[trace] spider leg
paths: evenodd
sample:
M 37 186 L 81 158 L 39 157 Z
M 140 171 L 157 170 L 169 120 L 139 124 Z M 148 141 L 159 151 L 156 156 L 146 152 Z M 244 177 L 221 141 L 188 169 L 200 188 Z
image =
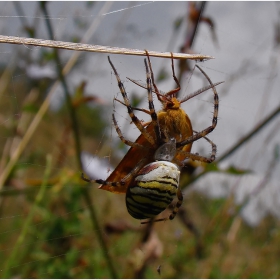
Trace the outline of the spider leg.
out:
M 120 187 L 126 184 L 125 183 L 125 182 L 131 180 L 131 178 L 136 177 L 134 176 L 138 173 L 145 163 L 145 160 L 147 159 L 143 159 L 138 162 L 138 163 L 133 169 L 130 173 L 129 173 L 123 178 L 118 182 L 111 182 L 100 179 L 90 179 L 85 177 L 83 172 L 81 175 L 81 179 L 89 183 L 96 183 L 104 185 L 106 185 L 114 187 Z
M 151 122 L 153 125 L 156 138 L 156 141 L 158 145 L 162 143 L 160 128 L 158 122 L 157 115 L 155 111 L 153 100 L 152 89 L 152 81 L 154 85 L 154 82 L 153 73 L 151 68 L 148 67 L 147 61 L 146 59 L 144 60 L 146 71 L 146 78 L 147 84 L 148 98 L 149 108 L 152 121 Z M 148 56 L 149 64 L 150 66 L 150 62 L 148 54 L 147 57 Z M 146 53 L 148 53 L 147 50 Z
M 195 66 L 199 68 L 199 69 L 204 75 L 205 76 L 212 87 L 212 88 L 214 95 L 214 110 L 213 114 L 212 125 L 201 131 L 189 137 L 185 140 L 179 143 L 177 143 L 177 147 L 179 147 L 184 146 L 197 140 L 205 136 L 214 130 L 217 124 L 218 111 L 219 105 L 219 99 L 218 94 L 214 85 L 206 73 L 197 65 Z
M 158 219 L 154 220 L 154 219 L 148 221 L 142 222 L 141 223 L 141 224 L 145 224 L 153 222 L 159 222 L 169 220 L 173 220 L 177 214 L 183 202 L 183 196 L 182 192 L 180 188 L 178 188 L 177 193 L 177 198 L 178 200 L 174 208 L 173 209 L 172 213 L 168 216 L 170 217 Z
M 122 83 L 121 82 L 116 70 L 108 57 L 110 63 L 114 71 L 118 81 L 119 87 L 123 96 L 125 103 L 124 103 L 117 99 L 114 100 L 116 100 L 127 107 L 128 112 L 132 120 L 145 137 L 143 131 L 146 131 L 143 125 L 141 123 L 141 130 L 137 125 L 136 120 L 134 121 L 135 118 L 140 122 L 138 118 L 134 115 L 133 110 L 143 111 L 151 116 L 156 138 L 156 143 L 157 145 L 162 143 L 160 133 L 160 129 L 158 124 L 157 115 L 154 108 L 152 92 L 153 92 L 151 74 L 153 78 L 153 74 L 151 70 L 151 73 L 146 60 L 147 59 L 144 60 L 146 71 L 146 86 L 148 93 L 149 112 L 148 110 L 131 107 Z M 154 143 L 154 138 L 153 140 L 153 144 L 150 140 L 149 142 L 153 145 Z M 145 138 L 148 140 L 150 139 Z
M 171 58 L 172 64 L 171 62 L 172 68 L 172 72 L 173 78 L 177 85 L 177 88 L 174 89 L 164 94 L 164 96 L 174 95 L 176 93 L 181 90 L 180 84 L 175 74 L 174 63 L 173 54 L 171 51 Z M 157 87 L 154 80 L 154 76 L 153 74 L 152 67 L 149 56 L 148 51 L 146 51 L 146 54 L 148 58 L 149 66 L 149 67 L 151 71 L 151 75 L 153 86 L 154 91 L 156 94 L 159 100 L 161 101 L 163 100 L 162 95 L 162 94 Z
M 127 145 L 132 147 L 136 147 L 142 149 L 148 149 L 148 148 L 135 142 L 133 142 L 129 140 L 125 139 L 119 127 L 115 118 L 114 114 L 112 114 L 112 118 L 116 131 L 117 132 L 120 139 L 123 143 Z
M 151 72 L 151 76 L 154 92 L 155 92 L 157 96 L 159 101 L 162 101 L 162 98 L 160 92 L 157 87 L 155 83 L 154 75 L 153 72 L 151 63 L 148 51 L 146 50 L 145 50 L 148 60 L 149 67 Z
M 211 140 L 204 136 L 203 137 L 204 139 L 208 141 L 211 145 L 212 147 L 212 151 L 210 157 L 208 157 L 200 156 L 199 154 L 189 153 L 191 152 L 186 152 L 182 150 L 180 150 L 179 149 L 178 154 L 184 155 L 184 156 L 193 160 L 195 160 L 203 162 L 210 163 L 214 161 L 216 156 L 217 148 L 216 144 L 214 144 Z M 186 160 L 182 162 L 178 165 L 184 166 L 186 161 Z
M 204 136 L 203 138 L 208 141 L 211 145 L 212 149 L 211 152 L 211 156 L 208 158 L 212 161 L 210 163 L 214 161 L 216 157 L 217 149 L 217 147 L 215 143 L 213 142 L 208 138 Z M 193 130 L 193 132 L 197 133 L 198 132 Z
M 125 105 L 127 108 L 128 113 L 132 121 L 140 131 L 141 133 L 147 140 L 152 146 L 156 146 L 156 144 L 153 138 L 147 131 L 143 125 L 142 125 L 140 120 L 136 117 L 131 106 L 130 102 L 128 98 L 124 87 L 116 70 L 116 69 L 111 61 L 109 56 L 108 55 L 108 60 L 113 70 L 117 80 L 119 88 L 124 100 L 125 104 Z
M 173 220 L 178 212 L 183 202 L 183 195 L 181 190 L 178 186 L 177 195 L 178 200 L 172 212 L 169 217 L 169 220 Z

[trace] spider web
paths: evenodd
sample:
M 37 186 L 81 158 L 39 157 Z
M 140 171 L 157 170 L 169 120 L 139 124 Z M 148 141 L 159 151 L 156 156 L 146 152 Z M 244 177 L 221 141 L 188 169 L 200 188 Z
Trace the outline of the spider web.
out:
M 92 209 L 81 190 L 80 170 L 77 166 L 76 149 L 63 86 L 60 84 L 54 88 L 49 108 L 12 167 L 1 190 L 0 268 L 2 277 L 39 278 L 84 278 L 143 277 L 186 278 L 230 277 L 234 272 L 214 274 L 215 264 L 210 263 L 209 268 L 202 271 L 199 262 L 199 241 L 195 230 L 189 231 L 179 219 L 155 225 L 147 241 L 143 236 L 147 229 L 127 214 L 123 197 L 99 190 L 96 185 L 87 187 Z M 214 82 L 225 81 L 223 85 L 217 87 L 220 99 L 218 126 L 208 137 L 218 146 L 218 159 L 279 107 L 279 20 L 280 6 L 274 3 L 217 3 L 207 3 L 203 15 L 215 23 L 212 29 L 205 22 L 199 25 L 192 50 L 196 53 L 215 56 L 215 60 L 198 63 Z M 56 41 L 79 41 L 88 30 L 92 32 L 88 43 L 101 45 L 153 50 L 178 52 L 186 36 L 188 5 L 183 2 L 104 3 L 52 2 L 47 4 L 47 17 L 39 3 L 32 2 L 18 3 L 2 2 L 0 6 L 0 33 L 4 35 L 50 39 L 46 18 L 50 20 Z M 213 229 L 216 221 L 201 218 L 196 212 L 202 212 L 203 204 L 209 205 L 206 210 L 211 213 L 215 208 L 205 195 L 216 199 L 231 196 L 236 200 L 231 205 L 232 226 L 228 227 L 227 242 L 236 241 L 236 226 L 241 216 L 250 226 L 257 226 L 267 214 L 279 218 L 280 211 L 279 176 L 279 116 L 276 115 L 268 124 L 223 161 L 213 165 L 219 172 L 207 174 L 185 191 L 184 205 L 196 227 L 202 231 Z M 121 99 L 117 84 L 107 59 L 107 54 L 81 52 L 75 65 L 65 77 L 76 110 L 84 170 L 93 178 L 106 178 L 128 149 L 121 144 L 111 122 L 111 116 L 114 111 L 121 129 L 127 138 L 134 141 L 140 133 L 132 124 L 124 107 L 113 100 L 114 96 Z M 2 176 L 12 158 L 13 153 L 22 142 L 32 122 L 55 84 L 57 77 L 56 70 L 60 63 L 55 59 L 52 49 L 19 45 L 1 44 L 0 52 L 1 62 L 0 92 L 1 156 L 0 169 Z M 144 62 L 142 57 L 119 55 L 109 55 L 120 75 L 133 106 L 147 108 L 146 91 L 126 79 L 127 77 L 145 82 Z M 183 107 L 190 117 L 195 130 L 199 131 L 210 125 L 213 111 L 213 94 L 209 91 L 185 103 Z M 163 73 L 163 80 L 158 83 L 159 89 L 166 92 L 174 87 L 171 71 L 171 62 L 167 59 L 151 58 L 156 79 L 159 73 Z M 199 72 L 195 71 L 182 77 L 182 98 L 207 84 Z M 205 155 L 210 154 L 210 147 L 202 140 L 194 143 L 192 151 Z M 60 50 L 59 55 L 63 67 L 74 52 Z M 193 192 L 199 192 L 197 199 L 199 206 L 192 202 Z M 137 112 L 139 119 L 148 120 L 147 115 Z M 262 277 L 275 277 L 275 274 L 261 274 Z M 160 109 L 160 104 L 155 101 L 156 110 Z M 251 16 L 260 14 L 262 19 Z M 190 68 L 194 68 L 194 62 L 190 62 Z M 177 62 L 174 71 L 179 71 Z

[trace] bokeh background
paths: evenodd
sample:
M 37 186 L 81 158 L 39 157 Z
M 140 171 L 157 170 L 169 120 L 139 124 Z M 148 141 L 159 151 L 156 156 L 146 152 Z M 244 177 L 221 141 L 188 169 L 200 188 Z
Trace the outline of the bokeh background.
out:
M 182 172 L 181 184 L 184 194 L 184 204 L 175 220 L 144 226 L 127 214 L 124 196 L 99 190 L 97 184 L 85 184 L 79 177 L 84 170 L 89 177 L 105 179 L 129 149 L 119 139 L 112 123 L 112 113 L 115 113 L 118 123 L 127 138 L 134 141 L 140 133 L 131 122 L 123 106 L 113 101 L 114 97 L 121 98 L 117 84 L 107 59 L 108 54 L 78 52 L 20 45 L 0 44 L 0 154 L 0 213 L 1 217 L 0 244 L 0 275 L 4 278 L 263 278 L 276 278 L 280 276 L 279 254 L 280 231 L 279 226 L 280 211 L 279 116 L 280 109 L 279 80 L 280 6 L 277 2 L 46 2 L 1 2 L 0 7 L 0 34 L 4 35 L 77 42 L 87 36 L 87 43 L 109 46 L 163 51 L 199 53 L 216 57 L 206 62 L 175 61 L 176 73 L 181 83 L 180 99 L 206 85 L 207 81 L 194 66 L 197 62 L 214 82 L 226 81 L 217 87 L 220 99 L 218 126 L 208 137 L 218 146 L 217 162 L 207 165 L 192 161 Z M 147 91 L 128 81 L 126 77 L 145 82 L 145 71 L 143 57 L 119 55 L 109 55 L 122 79 L 133 106 L 147 108 Z M 183 104 L 195 130 L 201 130 L 210 125 L 213 112 L 213 96 L 210 90 Z M 151 58 L 158 87 L 166 92 L 174 87 L 170 59 Z M 210 147 L 204 140 L 194 142 L 192 151 L 205 155 L 210 155 Z M 60 75 L 62 70 L 73 55 L 77 55 L 75 63 Z M 138 113 L 139 119 L 148 120 L 145 114 Z M 155 100 L 157 111 L 161 106 Z M 168 216 L 169 208 L 162 215 Z

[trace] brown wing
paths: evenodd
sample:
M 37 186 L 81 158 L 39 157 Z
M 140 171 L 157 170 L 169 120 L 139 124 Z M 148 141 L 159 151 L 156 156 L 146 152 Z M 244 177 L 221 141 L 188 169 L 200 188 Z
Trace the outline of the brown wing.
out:
M 145 158 L 147 159 L 143 162 L 143 166 L 153 161 L 154 153 L 147 149 L 141 149 L 137 147 L 131 147 L 127 153 L 115 169 L 111 174 L 105 181 L 112 182 L 119 182 L 128 174 L 132 171 L 134 167 L 138 164 L 140 160 Z M 124 182 L 126 183 L 120 187 L 114 187 L 107 185 L 102 185 L 98 188 L 105 190 L 115 193 L 126 193 L 127 188 L 129 187 L 133 179 Z M 136 143 L 146 147 L 151 147 L 150 143 L 146 139 L 142 134 L 137 138 Z M 151 124 L 146 127 L 147 131 L 153 135 L 153 127 Z

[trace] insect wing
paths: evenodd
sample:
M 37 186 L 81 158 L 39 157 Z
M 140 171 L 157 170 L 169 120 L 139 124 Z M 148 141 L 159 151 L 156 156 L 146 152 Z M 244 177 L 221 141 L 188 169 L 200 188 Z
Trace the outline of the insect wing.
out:
M 154 154 L 153 154 L 152 150 L 146 149 L 141 149 L 138 147 L 131 147 L 124 157 L 115 169 L 106 180 L 110 182 L 119 182 L 128 174 L 129 174 L 138 163 L 145 158 L 147 159 L 143 161 L 143 166 L 147 164 L 152 162 Z M 131 180 L 127 180 L 124 184 L 119 187 L 115 187 L 106 185 L 102 185 L 98 188 L 105 190 L 115 193 L 126 193 L 127 189 L 135 178 L 131 178 Z M 150 144 L 142 134 L 137 138 L 136 143 L 145 147 L 150 147 Z M 153 135 L 153 125 L 151 124 L 146 127 L 147 131 Z

